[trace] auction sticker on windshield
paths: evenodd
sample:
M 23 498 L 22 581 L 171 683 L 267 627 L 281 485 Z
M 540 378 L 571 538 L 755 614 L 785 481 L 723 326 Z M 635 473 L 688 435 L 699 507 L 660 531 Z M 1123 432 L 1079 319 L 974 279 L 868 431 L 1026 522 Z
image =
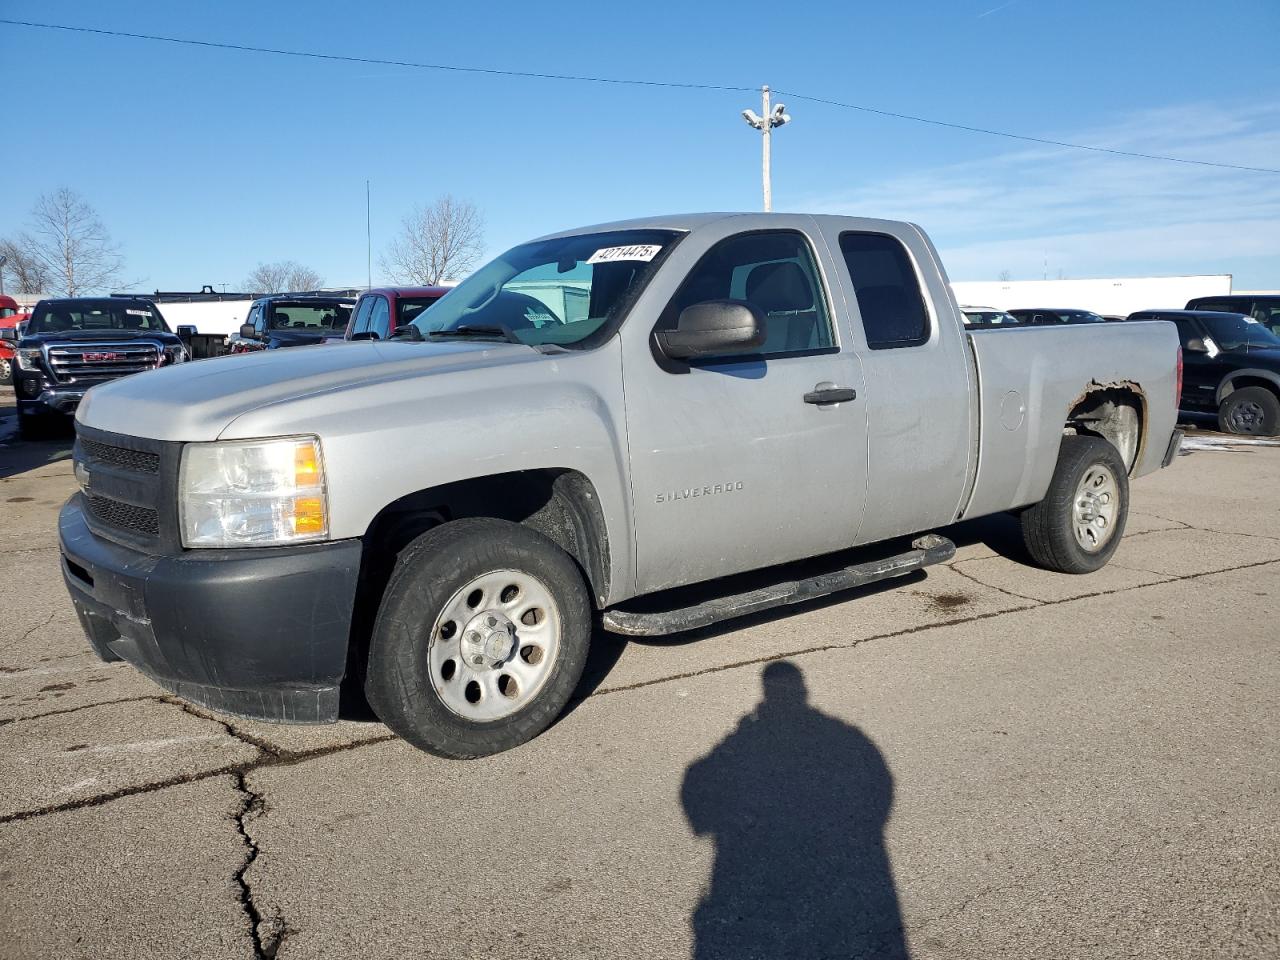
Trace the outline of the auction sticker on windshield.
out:
M 650 262 L 659 252 L 662 246 L 646 244 L 601 248 L 591 255 L 585 262 L 589 264 L 606 263 L 618 261 L 637 261 Z

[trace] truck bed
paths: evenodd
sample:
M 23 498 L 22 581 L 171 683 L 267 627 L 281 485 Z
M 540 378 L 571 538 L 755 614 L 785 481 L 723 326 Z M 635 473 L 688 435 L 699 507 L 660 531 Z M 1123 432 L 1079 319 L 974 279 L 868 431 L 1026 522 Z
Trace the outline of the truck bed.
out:
M 979 455 L 972 493 L 961 516 L 979 516 L 1039 501 L 1047 488 L 1056 462 L 1063 424 L 1072 410 L 1091 393 L 1126 385 L 1144 397 L 1140 436 L 1129 476 L 1139 477 L 1160 468 L 1176 418 L 1178 336 L 1172 324 L 1164 322 L 1137 322 L 1121 324 L 1086 324 L 967 331 L 979 387 Z

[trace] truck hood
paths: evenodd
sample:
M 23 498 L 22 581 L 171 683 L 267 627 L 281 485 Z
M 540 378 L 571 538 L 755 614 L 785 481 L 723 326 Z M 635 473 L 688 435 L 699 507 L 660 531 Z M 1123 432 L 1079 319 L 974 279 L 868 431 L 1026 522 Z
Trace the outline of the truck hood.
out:
M 100 430 L 160 440 L 213 441 L 240 415 L 275 404 L 344 389 L 432 374 L 539 360 L 543 354 L 529 346 L 490 342 L 363 342 L 313 346 L 303 350 L 269 350 L 186 363 L 124 378 L 92 388 L 78 407 L 76 421 Z
M 335 341 L 342 341 L 346 338 L 344 331 L 294 330 L 282 330 L 269 331 L 269 344 L 274 347 L 312 345 Z
M 1251 346 L 1246 349 L 1233 351 L 1233 355 L 1244 360 L 1253 365 L 1257 365 L 1267 369 L 1280 371 L 1280 347 Z

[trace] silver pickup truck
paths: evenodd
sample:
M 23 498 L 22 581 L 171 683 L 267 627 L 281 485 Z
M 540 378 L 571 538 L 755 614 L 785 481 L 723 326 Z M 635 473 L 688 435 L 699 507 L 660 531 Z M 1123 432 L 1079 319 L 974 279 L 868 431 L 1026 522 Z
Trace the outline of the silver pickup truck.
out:
M 189 363 L 94 388 L 79 407 L 74 465 L 80 486 L 59 517 L 64 578 L 94 650 L 106 660 L 125 659 L 183 698 L 221 711 L 284 722 L 333 722 L 344 682 L 362 693 L 388 727 L 420 748 L 455 758 L 490 754 L 530 740 L 556 718 L 580 679 L 594 627 L 635 635 L 677 631 L 897 575 L 949 558 L 955 547 L 935 529 L 1002 510 L 1019 514 L 1029 556 L 1048 569 L 1081 574 L 1105 565 L 1124 532 L 1130 480 L 1169 464 L 1177 451 L 1180 345 L 1172 324 L 1138 323 L 967 332 L 932 243 L 912 224 L 830 216 L 705 214 L 628 221 L 554 234 L 507 251 L 388 339 Z M 804 580 L 781 565 L 862 545 L 860 559 Z M 732 580 L 700 587 L 696 603 L 662 591 L 771 567 L 746 590 Z

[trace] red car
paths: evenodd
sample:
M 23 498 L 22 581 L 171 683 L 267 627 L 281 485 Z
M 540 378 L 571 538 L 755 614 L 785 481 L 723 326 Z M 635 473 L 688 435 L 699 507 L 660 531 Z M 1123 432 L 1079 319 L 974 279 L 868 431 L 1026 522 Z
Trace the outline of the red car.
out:
M 398 327 L 409 324 L 424 310 L 445 295 L 452 288 L 441 286 L 424 286 L 420 287 L 392 287 L 371 289 L 361 294 L 352 313 L 345 335 L 345 339 L 385 339 Z
M 17 325 L 30 317 L 30 312 L 23 312 L 17 302 L 11 297 L 0 295 L 0 330 L 16 330 Z M 5 385 L 12 383 L 14 350 L 17 337 L 16 333 L 0 338 L 0 384 Z

